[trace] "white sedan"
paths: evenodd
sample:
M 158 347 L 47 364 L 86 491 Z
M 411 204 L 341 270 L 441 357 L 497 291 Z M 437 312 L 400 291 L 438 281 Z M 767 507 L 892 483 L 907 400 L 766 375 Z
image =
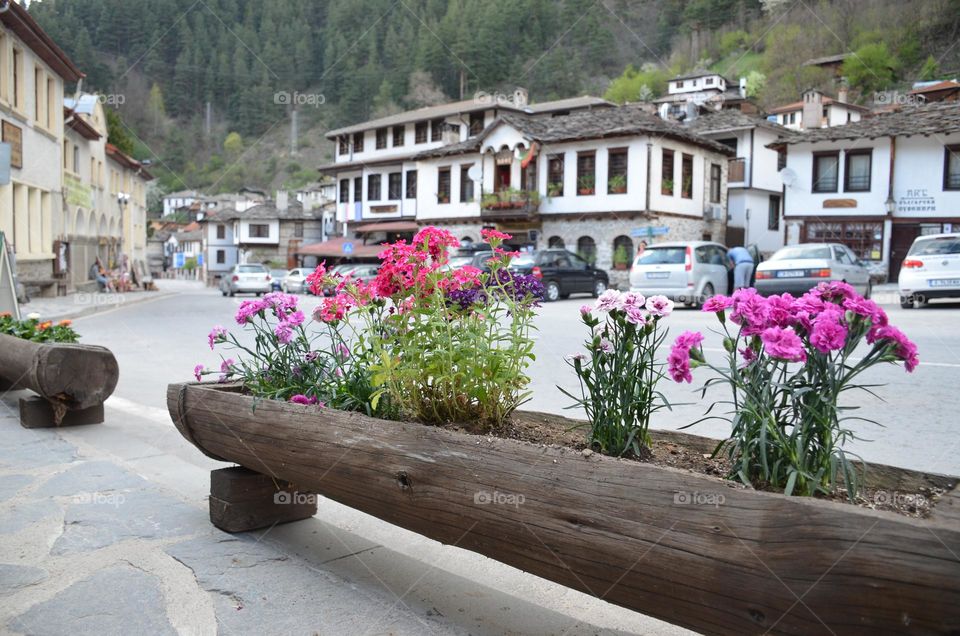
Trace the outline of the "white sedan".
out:
M 848 283 L 859 293 L 868 299 L 872 290 L 869 270 L 847 246 L 838 243 L 826 244 L 808 243 L 784 247 L 757 267 L 755 287 L 759 293 L 766 296 L 788 292 L 797 297 L 817 286 L 820 282 L 841 281 Z
M 924 305 L 928 300 L 936 298 L 960 298 L 960 233 L 917 236 L 902 264 L 898 280 L 902 308 L 912 308 L 917 304 Z

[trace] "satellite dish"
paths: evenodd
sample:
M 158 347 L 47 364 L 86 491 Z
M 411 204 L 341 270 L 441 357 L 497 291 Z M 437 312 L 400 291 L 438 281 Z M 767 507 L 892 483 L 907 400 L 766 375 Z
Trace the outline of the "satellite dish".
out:
M 797 173 L 793 170 L 789 168 L 784 168 L 778 173 L 783 184 L 789 187 L 796 183 L 797 177 Z
M 471 180 L 475 182 L 479 182 L 482 178 L 483 171 L 479 165 L 475 164 L 468 169 L 468 176 Z

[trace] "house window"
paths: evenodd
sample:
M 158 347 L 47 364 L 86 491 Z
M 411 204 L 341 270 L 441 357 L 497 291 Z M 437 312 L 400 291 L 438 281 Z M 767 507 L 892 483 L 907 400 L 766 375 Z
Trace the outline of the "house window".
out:
M 675 83 L 675 87 L 678 89 L 683 88 L 684 86 L 684 82 L 682 81 L 678 81 Z
M 354 202 L 360 202 L 362 199 L 362 182 L 363 184 L 362 177 L 354 177 Z
M 22 111 L 24 107 L 23 102 L 23 55 L 20 49 L 14 48 L 12 55 L 12 71 L 13 79 L 12 86 L 13 90 L 12 95 L 12 105 L 17 109 Z
M 402 198 L 402 172 L 396 172 L 388 174 L 388 200 L 398 200 Z
M 682 154 L 681 175 L 681 198 L 692 199 L 693 195 L 693 156 L 685 153 Z
M 871 173 L 872 151 L 868 149 L 864 150 L 847 151 L 845 158 L 846 163 L 844 174 L 844 190 L 848 192 L 866 192 L 870 190 L 871 184 Z
M 795 112 L 789 114 L 789 124 L 791 124 L 791 125 L 796 123 L 796 114 Z
M 43 109 L 46 103 L 43 93 L 45 86 L 45 82 L 43 82 L 43 72 L 37 67 L 34 74 L 35 104 L 34 120 L 37 125 L 45 125 L 46 116 Z
M 338 138 L 338 155 L 349 155 L 349 140 L 348 136 L 344 135 L 340 135 Z
M 588 263 L 592 265 L 596 263 L 596 257 L 597 249 L 595 240 L 590 236 L 581 236 L 577 242 L 577 254 Z
M 413 199 L 417 197 L 417 170 L 408 170 L 406 173 L 406 198 Z
M 538 191 L 537 162 L 537 158 L 531 157 L 526 167 L 521 169 L 521 190 L 530 191 Z
M 52 131 L 54 131 L 56 127 L 57 103 L 56 86 L 53 78 L 48 76 L 46 82 L 46 87 L 47 107 L 46 111 L 47 117 L 47 128 Z
M 710 169 L 710 202 L 715 203 L 721 203 L 721 180 L 722 173 L 721 166 L 717 164 L 711 164 Z
M 851 221 L 845 222 L 834 222 L 810 222 L 804 223 L 801 240 L 807 242 L 825 243 L 830 242 L 841 243 L 853 251 L 858 259 L 869 260 L 881 260 L 884 228 L 882 222 Z
M 294 225 L 294 238 L 303 238 L 304 234 L 304 223 L 301 221 L 296 221 Z
M 779 171 L 785 169 L 787 165 L 787 151 L 785 147 L 777 149 L 777 170 Z
M 951 145 L 945 147 L 944 160 L 944 167 L 943 190 L 960 190 L 960 145 Z
M 368 175 L 367 198 L 370 201 L 379 201 L 381 198 L 381 175 L 377 174 Z
M 355 153 L 363 152 L 364 146 L 364 134 L 361 130 L 361 132 L 354 133 L 353 138 L 353 148 Z
M 469 136 L 475 136 L 481 133 L 484 127 L 484 112 L 477 112 L 475 113 L 471 113 L 469 119 Z
M 470 177 L 468 173 L 473 164 L 469 165 L 460 165 L 460 201 L 465 203 L 473 201 L 474 197 L 474 182 Z
M 393 140 L 392 142 L 394 147 L 399 147 L 404 145 L 405 141 L 405 126 L 401 125 L 393 126 L 392 133 Z
M 815 153 L 813 157 L 813 177 L 812 192 L 836 192 L 838 187 L 839 152 L 830 152 L 828 153 Z
M 779 230 L 780 210 L 781 197 L 778 195 L 770 195 L 768 205 L 768 230 Z
M 714 84 L 714 78 L 710 77 L 706 78 L 705 79 L 705 85 L 709 86 Z
M 437 192 L 438 203 L 445 204 L 450 202 L 451 186 L 451 171 L 449 167 L 447 168 L 442 168 L 438 170 L 438 194 Z
M 218 224 L 216 228 L 216 238 L 220 240 L 225 239 L 226 235 L 226 226 L 222 224 Z
M 440 119 L 431 121 L 431 142 L 441 141 L 444 125 L 444 120 Z
M 216 262 L 219 264 L 225 264 L 226 259 L 225 250 L 217 250 L 216 253 Z
M 595 193 L 595 152 L 591 151 L 577 152 L 577 189 L 578 195 L 591 195 Z
M 565 243 L 562 237 L 558 236 L 551 236 L 548 240 L 548 248 L 553 249 L 565 249 Z
M 249 236 L 252 238 L 269 238 L 270 234 L 270 226 L 267 224 L 249 224 Z
M 415 125 L 415 143 L 418 144 L 427 142 L 427 136 L 428 126 L 427 122 L 417 122 Z
M 563 196 L 564 190 L 564 160 L 563 155 L 558 154 L 551 155 L 548 161 L 548 180 L 547 187 L 549 197 L 558 197 Z
M 74 173 L 79 174 L 80 151 L 78 146 L 74 145 L 73 148 L 73 154 L 72 165 Z
M 376 149 L 383 149 L 387 148 L 388 130 L 385 128 L 381 128 L 376 130 Z
M 608 175 L 607 192 L 611 194 L 619 194 L 627 192 L 627 178 L 628 152 L 626 148 L 608 150 Z
M 661 194 L 667 196 L 674 196 L 675 191 L 674 184 L 674 150 L 662 149 L 661 174 Z
M 349 200 L 349 179 L 342 179 L 339 183 L 339 203 L 347 203 Z

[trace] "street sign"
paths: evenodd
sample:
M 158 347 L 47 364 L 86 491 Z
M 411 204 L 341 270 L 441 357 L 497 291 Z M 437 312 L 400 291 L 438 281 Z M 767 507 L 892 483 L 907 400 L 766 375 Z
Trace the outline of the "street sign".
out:
M 175 252 L 174 255 L 174 268 L 183 268 L 185 264 L 185 254 L 182 252 Z
M 197 256 L 197 262 L 198 266 L 203 266 L 204 262 L 204 256 L 202 252 L 200 252 Z
M 649 227 L 636 228 L 631 231 L 631 236 L 636 237 L 642 237 L 651 238 L 657 236 L 663 236 L 669 233 L 669 227 L 665 226 L 656 226 L 658 227 L 648 226 Z
M 349 242 L 345 242 L 342 247 L 342 249 L 343 253 L 348 255 L 353 253 L 354 249 L 354 247 L 353 243 Z

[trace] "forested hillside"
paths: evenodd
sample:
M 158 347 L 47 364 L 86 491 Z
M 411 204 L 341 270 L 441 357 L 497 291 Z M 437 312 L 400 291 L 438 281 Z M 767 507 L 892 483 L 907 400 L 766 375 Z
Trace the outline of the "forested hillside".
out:
M 44 0 L 31 3 L 30 11 L 88 74 L 83 88 L 111 95 L 126 123 L 124 129 L 139 157 L 154 158 L 164 189 L 195 187 L 226 191 L 242 184 L 265 186 L 302 183 L 316 174 L 310 169 L 329 154 L 321 133 L 330 127 L 425 104 L 523 86 L 536 101 L 593 92 L 619 101 L 645 99 L 660 92 L 668 75 L 704 65 L 732 77 L 751 76 L 751 92 L 765 105 L 796 98 L 798 90 L 828 79 L 800 63 L 812 57 L 848 51 L 859 52 L 849 71 L 859 95 L 960 68 L 960 47 L 949 48 L 960 36 L 960 0 L 850 0 L 797 2 L 793 0 L 299 0 Z M 281 94 L 300 95 L 298 148 L 290 145 L 290 103 Z

